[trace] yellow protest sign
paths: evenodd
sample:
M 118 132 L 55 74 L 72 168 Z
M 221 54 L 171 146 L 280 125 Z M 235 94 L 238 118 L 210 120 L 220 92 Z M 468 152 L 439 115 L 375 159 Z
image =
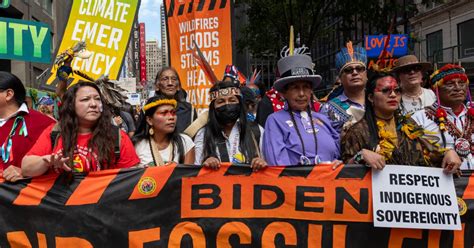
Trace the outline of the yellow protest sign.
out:
M 117 79 L 127 47 L 133 23 L 136 16 L 140 1 L 134 0 L 75 0 L 72 6 L 69 18 L 58 53 L 60 53 L 72 47 L 78 42 L 85 41 L 91 56 L 87 59 L 75 58 L 71 64 L 72 70 L 78 70 L 93 78 L 97 79 L 102 75 L 109 75 L 109 79 Z M 56 76 L 57 66 L 53 65 L 50 76 L 46 82 L 46 88 L 55 87 L 57 81 Z M 75 84 L 81 77 L 73 73 L 67 84 Z

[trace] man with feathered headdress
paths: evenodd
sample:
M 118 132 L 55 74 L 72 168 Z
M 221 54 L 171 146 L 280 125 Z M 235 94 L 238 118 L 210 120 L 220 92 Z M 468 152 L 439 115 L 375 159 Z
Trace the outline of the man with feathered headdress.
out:
M 465 169 L 474 170 L 474 137 L 473 133 L 474 129 L 474 110 L 469 88 L 469 81 L 464 68 L 458 65 L 451 64 L 447 64 L 434 72 L 430 77 L 431 86 L 436 95 L 437 100 L 434 104 L 414 113 L 412 117 L 417 123 L 425 129 L 435 134 L 439 137 L 439 143 L 442 148 L 454 149 L 462 160 L 461 169 Z M 469 101 L 467 105 L 465 103 L 466 97 Z
M 367 74 L 366 69 L 367 57 L 366 50 L 360 46 L 353 47 L 352 42 L 348 42 L 345 47 L 336 55 L 336 68 L 339 72 L 339 76 L 344 91 L 339 96 L 335 97 L 321 107 L 320 112 L 326 114 L 331 121 L 334 128 L 340 132 L 345 125 L 348 126 L 358 121 L 363 117 L 365 107 L 365 94 L 364 90 L 367 82 Z

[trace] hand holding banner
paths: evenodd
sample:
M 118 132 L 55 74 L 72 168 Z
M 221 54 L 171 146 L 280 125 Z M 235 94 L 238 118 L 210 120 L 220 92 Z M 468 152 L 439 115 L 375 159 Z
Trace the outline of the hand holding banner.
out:
M 373 197 L 374 226 L 381 227 L 413 228 L 428 229 L 455 230 L 461 230 L 461 224 L 452 175 L 448 175 L 443 172 L 441 168 L 433 168 L 410 166 L 401 166 L 389 165 L 380 171 L 373 171 L 372 177 Z

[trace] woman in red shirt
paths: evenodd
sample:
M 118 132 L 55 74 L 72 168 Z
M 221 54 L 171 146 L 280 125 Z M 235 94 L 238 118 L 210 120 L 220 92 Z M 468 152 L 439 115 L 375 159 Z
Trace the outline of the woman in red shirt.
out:
M 88 82 L 80 82 L 68 89 L 65 94 L 59 112 L 59 122 L 57 126 L 52 125 L 45 130 L 24 158 L 22 162 L 22 171 L 24 176 L 36 176 L 41 175 L 51 169 L 57 172 L 63 171 L 84 172 L 97 171 L 107 169 L 132 167 L 139 163 L 139 159 L 127 134 L 122 131 L 112 131 L 117 129 L 111 122 L 112 115 L 109 106 L 103 102 L 103 98 L 96 84 Z M 114 149 L 118 138 L 120 142 L 120 155 L 116 156 Z M 53 138 L 53 129 L 59 131 L 59 138 Z

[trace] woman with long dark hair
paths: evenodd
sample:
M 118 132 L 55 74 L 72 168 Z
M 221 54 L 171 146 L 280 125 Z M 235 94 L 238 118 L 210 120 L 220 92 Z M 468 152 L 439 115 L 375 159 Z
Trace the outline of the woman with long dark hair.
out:
M 57 172 L 63 171 L 85 172 L 116 168 L 125 168 L 137 165 L 139 161 L 132 144 L 127 134 L 111 124 L 112 114 L 108 105 L 103 102 L 103 97 L 96 84 L 89 82 L 79 82 L 71 87 L 65 92 L 62 105 L 59 110 L 59 124 L 48 127 L 41 135 L 36 143 L 22 160 L 22 171 L 25 176 L 38 176 L 53 168 Z M 51 135 L 57 132 L 57 136 Z
M 197 117 L 196 111 L 189 102 L 186 101 L 186 92 L 181 88 L 181 84 L 179 76 L 176 70 L 172 67 L 163 67 L 157 74 L 155 80 L 155 89 L 156 87 L 155 95 L 159 96 L 163 96 L 169 99 L 175 99 L 178 105 L 176 109 L 177 117 L 179 120 L 176 125 L 176 128 L 179 133 L 183 132 Z
M 364 117 L 347 130 L 342 136 L 341 142 L 342 158 L 345 163 L 361 163 L 376 169 L 383 169 L 386 164 L 411 165 L 424 166 L 443 167 L 448 172 L 455 172 L 462 162 L 453 150 L 442 151 L 436 144 L 436 137 L 427 135 L 424 130 L 419 126 L 409 117 L 401 115 L 400 110 L 401 92 L 401 88 L 395 76 L 390 74 L 376 73 L 369 81 L 366 87 L 366 109 Z
M 176 113 L 177 101 L 174 99 L 168 99 L 162 96 L 156 96 L 149 99 L 145 105 L 139 119 L 137 131 L 132 139 L 135 145 L 135 149 L 140 159 L 140 166 L 161 166 L 173 162 L 184 164 L 193 164 L 194 160 L 194 144 L 191 138 L 178 132 L 176 128 L 178 119 Z
M 218 168 L 221 162 L 230 162 L 236 164 L 250 164 L 255 171 L 267 165 L 265 161 L 260 154 L 260 150 L 261 138 L 263 134 L 263 129 L 256 124 L 247 122 L 245 108 L 240 91 L 238 83 L 232 82 L 219 82 L 210 89 L 211 101 L 209 108 L 209 114 L 207 124 L 197 132 L 195 139 L 196 149 L 196 156 L 195 163 L 214 168 Z

